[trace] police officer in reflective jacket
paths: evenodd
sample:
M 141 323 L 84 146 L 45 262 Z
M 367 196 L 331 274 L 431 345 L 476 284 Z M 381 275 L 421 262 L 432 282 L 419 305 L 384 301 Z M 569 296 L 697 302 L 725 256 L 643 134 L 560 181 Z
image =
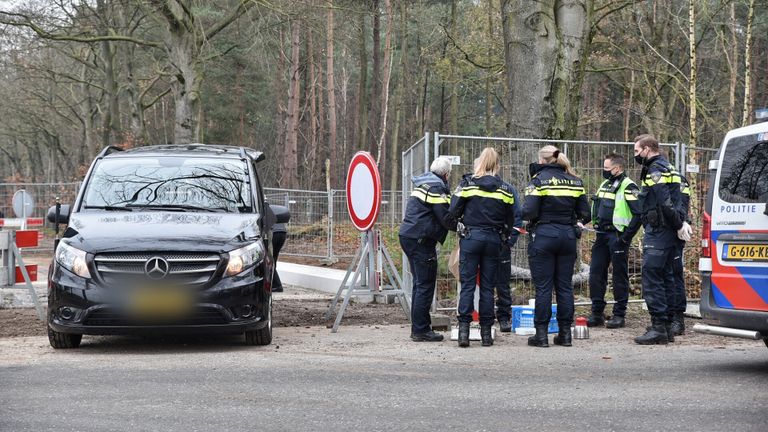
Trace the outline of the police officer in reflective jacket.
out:
M 669 304 L 668 319 L 670 323 L 670 331 L 673 336 L 683 335 L 685 330 L 684 315 L 687 304 L 687 298 L 684 277 L 684 259 L 683 252 L 685 243 L 691 239 L 692 229 L 690 225 L 689 215 L 690 197 L 690 186 L 686 177 L 676 171 L 673 173 L 678 176 L 677 180 L 680 186 L 680 204 L 678 208 L 678 212 L 683 223 L 681 228 L 677 232 L 677 238 L 675 244 L 675 250 L 672 268 L 674 281 L 674 294 Z
M 673 261 L 678 230 L 682 228 L 682 223 L 678 209 L 680 205 L 680 189 L 679 178 L 666 158 L 660 154 L 658 141 L 651 135 L 637 136 L 634 145 L 635 161 L 643 166 L 641 173 L 642 185 L 640 196 L 641 210 L 641 219 L 645 232 L 643 242 L 642 286 L 644 296 L 651 318 L 651 325 L 644 335 L 635 338 L 635 342 L 642 345 L 665 344 L 674 340 L 674 336 L 670 330 L 669 312 L 670 300 L 674 298 L 674 280 L 670 265 Z
M 438 342 L 443 340 L 443 335 L 435 332 L 431 327 L 430 308 L 434 294 L 438 266 L 436 250 L 437 243 L 443 243 L 449 230 L 455 230 L 455 222 L 451 223 L 448 214 L 450 195 L 447 179 L 451 169 L 451 162 L 446 158 L 441 157 L 434 160 L 430 167 L 430 172 L 412 178 L 414 188 L 407 203 L 404 219 L 400 226 L 399 235 L 400 244 L 408 259 L 413 278 L 411 313 L 411 339 L 418 342 Z
M 528 339 L 529 346 L 548 347 L 548 327 L 551 316 L 552 292 L 555 291 L 558 306 L 557 315 L 559 330 L 554 339 L 555 345 L 572 346 L 571 325 L 573 321 L 574 305 L 572 281 L 577 242 L 581 235 L 581 228 L 578 224 L 589 223 L 590 211 L 582 180 L 576 176 L 567 157 L 554 146 L 548 145 L 538 151 L 538 163 L 531 164 L 530 171 L 532 178 L 525 191 L 525 200 L 522 213 L 523 219 L 529 221 L 528 230 L 531 236 L 528 248 L 529 265 L 536 295 L 534 322 L 536 334 Z
M 604 159 L 602 174 L 604 180 L 593 198 L 592 209 L 592 222 L 597 234 L 592 248 L 589 281 L 592 311 L 587 323 L 590 327 L 604 325 L 609 328 L 624 328 L 629 292 L 628 261 L 628 249 L 634 236 L 640 228 L 639 188 L 625 173 L 625 160 L 623 156 L 611 152 Z M 604 316 L 608 269 L 612 265 L 612 278 L 615 303 L 612 316 L 606 323 Z
M 461 286 L 458 310 L 459 332 L 457 344 L 461 347 L 469 347 L 469 331 L 474 305 L 474 295 L 478 271 L 480 275 L 480 286 L 479 313 L 482 346 L 491 346 L 493 342 L 491 328 L 494 321 L 493 289 L 497 281 L 497 273 L 502 245 L 515 223 L 515 204 L 514 193 L 511 187 L 502 181 L 498 174 L 498 153 L 492 148 L 485 148 L 480 156 L 474 174 L 464 176 L 452 199 L 449 212 L 453 218 L 462 222 L 463 228 L 458 230 L 460 237 L 460 276 Z

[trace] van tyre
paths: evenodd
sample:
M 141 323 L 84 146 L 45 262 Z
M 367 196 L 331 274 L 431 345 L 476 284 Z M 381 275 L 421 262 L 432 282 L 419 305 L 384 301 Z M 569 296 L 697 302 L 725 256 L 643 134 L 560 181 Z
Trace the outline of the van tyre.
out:
M 69 349 L 78 348 L 81 342 L 82 338 L 82 334 L 73 334 L 57 332 L 48 327 L 48 336 L 50 345 L 55 349 Z
M 272 338 L 272 297 L 270 296 L 268 304 L 267 317 L 267 325 L 260 329 L 245 332 L 245 340 L 247 345 L 267 345 L 271 344 Z

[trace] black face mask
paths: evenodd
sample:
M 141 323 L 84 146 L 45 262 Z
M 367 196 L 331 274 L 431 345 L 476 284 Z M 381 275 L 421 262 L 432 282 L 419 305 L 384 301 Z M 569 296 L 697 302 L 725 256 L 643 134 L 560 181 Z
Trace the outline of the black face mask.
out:
M 609 180 L 614 177 L 611 172 L 611 170 L 603 170 L 602 175 L 604 179 Z
M 635 155 L 634 158 L 634 159 L 637 164 L 643 165 L 646 158 L 639 155 Z

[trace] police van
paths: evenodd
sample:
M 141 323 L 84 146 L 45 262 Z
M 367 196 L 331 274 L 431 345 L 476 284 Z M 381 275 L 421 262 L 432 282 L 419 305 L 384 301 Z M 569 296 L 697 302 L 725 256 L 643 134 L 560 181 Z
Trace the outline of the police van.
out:
M 702 277 L 701 312 L 703 317 L 717 320 L 719 325 L 698 324 L 693 328 L 696 332 L 760 340 L 768 343 L 768 121 L 727 132 L 716 159 L 709 162 L 710 181 L 702 224 L 702 251 L 699 266 Z M 768 110 L 759 110 L 758 120 L 768 120 L 768 114 Z

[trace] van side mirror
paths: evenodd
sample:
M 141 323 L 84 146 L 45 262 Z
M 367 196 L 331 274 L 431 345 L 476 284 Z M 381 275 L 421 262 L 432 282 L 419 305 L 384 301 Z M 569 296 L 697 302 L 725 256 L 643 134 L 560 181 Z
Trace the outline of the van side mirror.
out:
M 276 223 L 288 223 L 290 220 L 290 212 L 288 208 L 284 206 L 278 205 L 270 204 L 270 208 L 276 217 Z
M 70 209 L 70 205 L 62 204 L 58 210 L 58 218 L 57 215 L 57 206 L 51 206 L 48 211 L 47 216 L 47 220 L 52 223 L 57 224 L 69 224 Z

